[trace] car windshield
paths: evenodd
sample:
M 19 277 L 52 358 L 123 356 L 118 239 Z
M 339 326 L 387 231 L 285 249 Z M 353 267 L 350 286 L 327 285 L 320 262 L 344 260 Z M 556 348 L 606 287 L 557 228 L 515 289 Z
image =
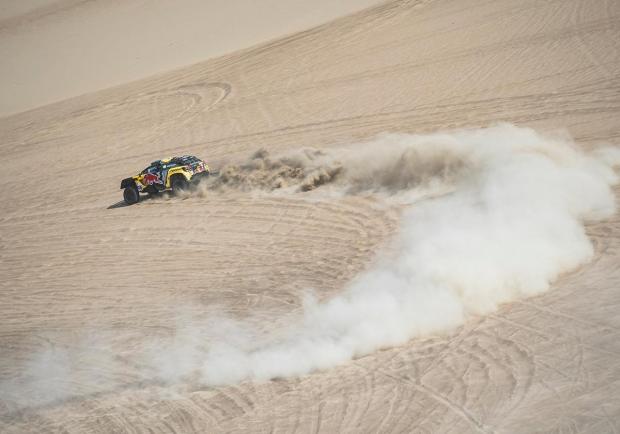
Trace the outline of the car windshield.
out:
M 158 166 L 150 166 L 146 168 L 141 172 L 141 174 L 152 173 L 157 172 L 159 168 Z

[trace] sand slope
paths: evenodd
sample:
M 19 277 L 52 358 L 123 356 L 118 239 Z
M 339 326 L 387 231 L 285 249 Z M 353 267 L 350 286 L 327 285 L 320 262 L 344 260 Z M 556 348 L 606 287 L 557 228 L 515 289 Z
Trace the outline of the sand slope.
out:
M 121 2 L 73 0 L 21 0 L 0 5 L 0 93 L 0 117 L 23 111 L 78 95 L 99 90 L 198 62 L 315 26 L 379 2 L 375 0 L 304 1 L 300 0 L 263 0 L 259 2 L 250 0 L 222 1 L 185 0 L 181 2 L 170 0 L 145 1 L 139 0 L 126 0 Z
M 0 252 L 0 379 L 6 384 L 28 372 L 44 372 L 43 366 L 63 366 L 62 348 L 74 348 L 81 366 L 97 365 L 97 376 L 66 374 L 72 389 L 89 394 L 59 403 L 39 403 L 21 411 L 6 397 L 0 405 L 0 428 L 8 432 L 63 430 L 74 432 L 106 432 L 122 430 L 189 431 L 455 432 L 616 431 L 620 428 L 620 316 L 620 218 L 587 227 L 597 252 L 593 262 L 560 279 L 549 294 L 503 307 L 499 313 L 471 320 L 454 335 L 417 341 L 355 360 L 341 367 L 297 379 L 215 388 L 187 385 L 173 388 L 143 378 L 141 365 L 130 357 L 132 349 L 149 338 L 168 343 L 177 325 L 203 316 L 216 304 L 237 318 L 255 314 L 265 330 L 300 310 L 300 290 L 313 285 L 327 298 L 365 267 L 398 226 L 398 214 L 361 197 L 316 204 L 301 199 L 210 194 L 181 201 L 148 201 L 132 207 L 107 208 L 120 200 L 119 180 L 160 156 L 189 152 L 207 158 L 214 167 L 243 158 L 263 146 L 271 151 L 348 143 L 386 131 L 418 132 L 507 121 L 543 129 L 566 128 L 585 148 L 599 142 L 620 143 L 620 3 L 611 0 L 529 1 L 393 1 L 289 37 L 177 71 L 0 119 L 0 149 L 7 163 L 0 174 L 3 183 Z M 28 390 L 6 387 L 2 394 L 16 399 Z M 23 177 L 24 170 L 35 170 L 35 176 Z

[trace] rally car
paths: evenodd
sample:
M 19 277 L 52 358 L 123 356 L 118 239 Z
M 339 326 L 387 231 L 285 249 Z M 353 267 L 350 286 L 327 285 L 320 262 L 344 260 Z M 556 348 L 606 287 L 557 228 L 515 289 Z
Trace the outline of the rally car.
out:
M 202 179 L 209 176 L 210 171 L 208 165 L 203 161 L 194 156 L 181 156 L 154 161 L 150 165 L 137 175 L 129 178 L 123 179 L 120 187 L 123 191 L 123 196 L 125 203 L 129 205 L 136 203 L 140 200 L 140 193 L 146 193 L 150 195 L 155 195 L 165 190 L 172 190 L 173 193 L 183 190 L 187 190 L 192 184 L 196 184 Z

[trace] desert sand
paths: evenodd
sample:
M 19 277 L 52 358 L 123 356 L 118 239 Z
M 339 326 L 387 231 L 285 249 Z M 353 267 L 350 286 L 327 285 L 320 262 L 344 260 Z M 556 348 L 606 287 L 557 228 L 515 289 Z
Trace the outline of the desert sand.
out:
M 620 146 L 620 3 L 612 0 L 526 1 L 388 1 L 316 27 L 163 74 L 0 118 L 0 146 L 4 159 L 0 219 L 0 432 L 618 432 L 620 428 L 620 220 L 617 214 L 586 226 L 594 250 L 591 260 L 562 274 L 544 294 L 507 303 L 487 314 L 469 316 L 463 325 L 449 332 L 423 336 L 302 376 L 212 386 L 191 375 L 174 376 L 199 357 L 204 335 L 226 324 L 212 319 L 219 314 L 252 324 L 261 334 L 282 330 L 301 313 L 304 291 L 313 287 L 321 301 L 335 297 L 398 237 L 401 209 L 358 194 L 312 201 L 301 194 L 280 195 L 249 191 L 205 191 L 183 198 L 164 198 L 122 207 L 119 182 L 159 157 L 195 153 L 216 169 L 241 162 L 261 148 L 273 154 L 309 147 L 329 150 L 369 140 L 384 132 L 417 133 L 484 127 L 502 122 L 570 135 L 584 151 L 602 144 Z M 166 372 L 163 376 L 153 372 L 152 362 Z
M 83 94 L 99 90 L 199 62 L 318 25 L 338 17 L 377 3 L 377 0 L 340 0 L 336 2 L 324 0 L 307 1 L 299 0 L 237 0 L 233 2 L 218 0 L 151 1 L 129 0 L 118 2 L 71 0 L 21 0 L 0 4 L 0 82 L 0 117 Z

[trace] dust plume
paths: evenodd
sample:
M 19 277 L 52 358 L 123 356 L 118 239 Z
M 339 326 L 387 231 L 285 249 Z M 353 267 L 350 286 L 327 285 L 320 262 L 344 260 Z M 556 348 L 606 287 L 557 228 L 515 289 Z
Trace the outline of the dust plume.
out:
M 306 374 L 314 370 L 330 367 L 381 348 L 402 344 L 415 337 L 446 332 L 460 325 L 471 315 L 493 312 L 500 304 L 545 292 L 560 274 L 571 270 L 593 258 L 593 248 L 584 230 L 584 222 L 607 218 L 615 212 L 614 195 L 610 187 L 618 181 L 614 168 L 620 163 L 620 149 L 607 148 L 589 153 L 579 150 L 569 139 L 543 136 L 530 129 L 504 124 L 490 128 L 424 135 L 387 135 L 367 144 L 327 151 L 306 150 L 272 159 L 264 153 L 254 156 L 251 162 L 226 171 L 221 183 L 249 188 L 280 188 L 285 185 L 293 191 L 303 191 L 329 184 L 349 194 L 371 192 L 381 199 L 403 194 L 409 198 L 392 254 L 378 257 L 373 266 L 349 284 L 342 294 L 322 304 L 309 295 L 305 300 L 303 316 L 299 322 L 271 341 L 239 345 L 231 344 L 232 339 L 212 340 L 201 367 L 202 380 L 207 384 L 230 384 L 249 379 L 262 380 Z
M 385 135 L 374 142 L 327 150 L 321 150 L 309 148 L 292 151 L 273 157 L 266 150 L 262 149 L 253 154 L 247 161 L 239 165 L 228 165 L 222 168 L 218 177 L 210 180 L 209 188 L 214 189 L 265 190 L 270 191 L 281 189 L 290 192 L 306 192 L 327 185 L 347 194 L 358 194 L 366 192 L 384 192 L 392 194 L 410 190 L 415 188 L 453 180 L 455 175 L 466 168 L 463 156 L 448 152 L 438 142 L 437 147 L 429 149 L 424 147 L 422 143 L 406 143 L 400 135 Z
M 530 129 L 504 124 L 489 128 L 422 135 L 388 134 L 366 143 L 325 150 L 304 149 L 273 156 L 262 150 L 242 164 L 228 166 L 206 184 L 208 189 L 276 192 L 293 197 L 317 196 L 320 200 L 338 200 L 340 195 L 367 195 L 403 209 L 400 229 L 389 250 L 378 255 L 371 266 L 347 285 L 340 295 L 322 303 L 310 294 L 305 297 L 302 315 L 267 334 L 258 322 L 268 314 L 236 322 L 220 312 L 210 312 L 210 320 L 181 316 L 173 336 L 136 344 L 132 337 L 131 351 L 102 362 L 102 355 L 119 346 L 87 339 L 81 350 L 51 350 L 35 356 L 18 380 L 0 383 L 0 390 L 18 407 L 52 402 L 73 396 L 120 387 L 126 378 L 141 384 L 175 384 L 184 383 L 218 385 L 301 375 L 337 365 L 382 348 L 403 344 L 410 339 L 431 334 L 446 333 L 463 324 L 469 316 L 493 312 L 500 304 L 545 292 L 556 277 L 591 260 L 594 251 L 583 223 L 607 218 L 615 212 L 615 199 L 611 186 L 619 181 L 614 169 L 620 164 L 620 149 L 608 147 L 584 153 L 569 138 L 544 136 Z M 130 365 L 141 372 L 127 373 Z

